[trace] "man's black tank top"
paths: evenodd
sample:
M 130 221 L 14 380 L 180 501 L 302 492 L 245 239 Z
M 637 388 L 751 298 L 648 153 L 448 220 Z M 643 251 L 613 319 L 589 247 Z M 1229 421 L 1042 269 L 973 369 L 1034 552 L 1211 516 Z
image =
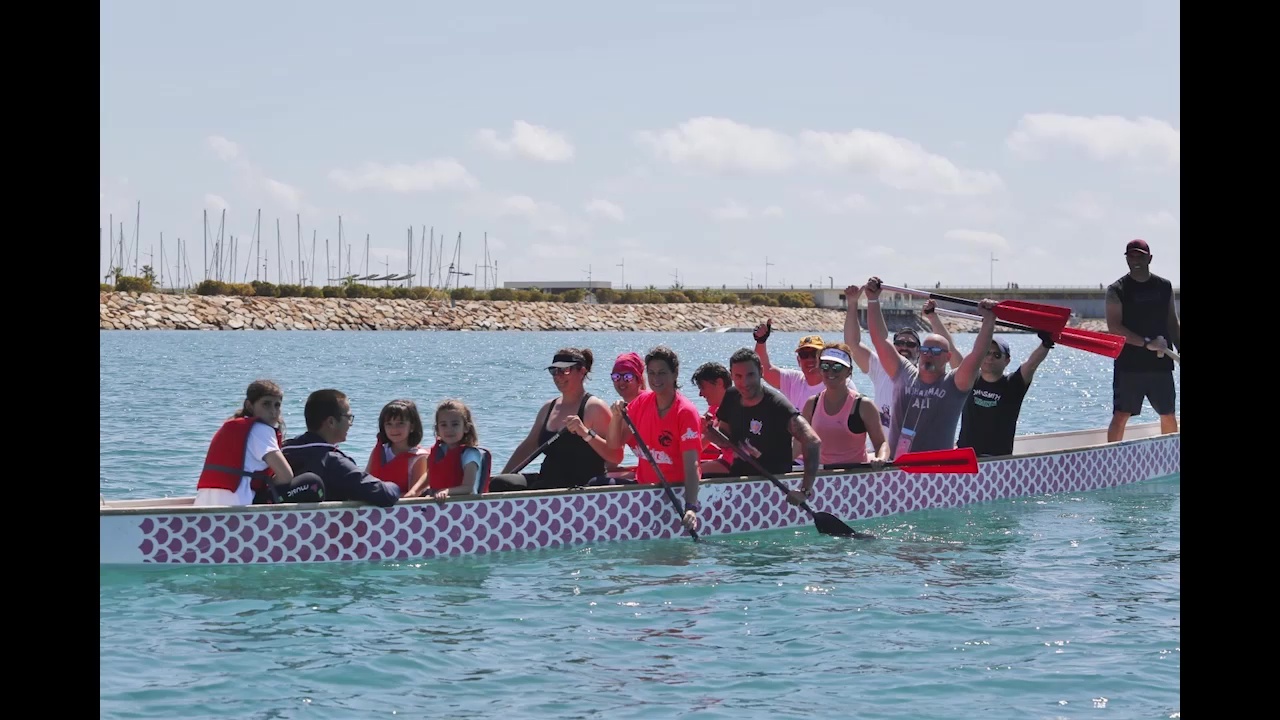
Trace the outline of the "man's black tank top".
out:
M 568 433 L 546 449 L 539 473 L 541 484 L 548 484 L 560 487 L 570 487 L 582 485 L 593 478 L 605 475 L 605 461 L 584 439 L 576 435 Z M 539 446 L 556 434 L 548 428 L 551 411 L 554 401 L 548 407 L 538 439 Z M 585 422 L 585 410 L 588 400 L 592 397 L 590 393 L 585 393 L 576 414 Z

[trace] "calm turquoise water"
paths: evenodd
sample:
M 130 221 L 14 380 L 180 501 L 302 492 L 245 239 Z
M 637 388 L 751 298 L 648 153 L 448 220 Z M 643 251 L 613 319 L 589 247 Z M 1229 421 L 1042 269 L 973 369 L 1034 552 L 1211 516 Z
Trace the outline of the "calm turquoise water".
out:
M 1180 711 L 1180 480 L 1176 477 L 1112 490 L 1005 501 L 958 510 L 921 512 L 858 524 L 880 537 L 871 543 L 824 537 L 809 529 L 687 541 L 636 542 L 424 562 L 264 568 L 102 570 L 100 576 L 100 696 L 102 717 L 199 718 L 507 717 L 710 718 L 835 716 L 861 718 L 1169 718 Z M 288 434 L 300 432 L 306 393 L 330 385 L 349 393 L 357 419 L 345 449 L 362 460 L 373 443 L 378 410 L 392 397 L 413 397 L 427 413 L 444 396 L 461 396 L 473 406 L 484 442 L 503 463 L 553 389 L 543 368 L 556 347 L 586 343 L 598 355 L 592 390 L 613 400 L 607 374 L 614 354 L 666 342 L 682 354 L 685 389 L 692 369 L 750 342 L 747 334 L 104 332 L 100 334 L 101 492 L 110 499 L 190 494 L 209 438 L 255 376 L 271 377 L 284 385 Z M 1110 411 L 1110 360 L 1061 347 L 1040 368 L 1022 414 L 1021 432 L 1045 432 L 1105 425 Z M 800 334 L 775 333 L 770 343 L 784 363 Z M 1036 344 L 1035 337 L 1009 336 L 1017 363 Z

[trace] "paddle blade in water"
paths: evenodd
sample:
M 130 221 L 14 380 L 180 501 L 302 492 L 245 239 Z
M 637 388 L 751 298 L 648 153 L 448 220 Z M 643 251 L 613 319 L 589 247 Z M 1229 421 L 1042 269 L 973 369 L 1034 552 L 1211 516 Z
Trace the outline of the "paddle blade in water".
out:
M 874 539 L 874 536 L 854 530 L 834 515 L 824 512 L 814 512 L 813 516 L 817 528 L 820 533 L 828 535 L 847 537 L 852 537 L 860 539 Z
M 998 302 L 994 309 L 995 315 L 1000 319 L 1029 326 L 1037 330 L 1043 330 L 1055 335 L 1065 327 L 1071 312 L 1069 308 L 1058 306 L 1014 300 L 1006 300 Z
M 976 452 L 970 447 L 908 453 L 894 460 L 891 465 L 910 473 L 957 473 L 976 474 L 978 470 Z
M 1125 337 L 1115 334 L 1071 328 L 1064 328 L 1056 340 L 1057 344 L 1106 356 L 1115 359 L 1120 355 L 1125 343 Z

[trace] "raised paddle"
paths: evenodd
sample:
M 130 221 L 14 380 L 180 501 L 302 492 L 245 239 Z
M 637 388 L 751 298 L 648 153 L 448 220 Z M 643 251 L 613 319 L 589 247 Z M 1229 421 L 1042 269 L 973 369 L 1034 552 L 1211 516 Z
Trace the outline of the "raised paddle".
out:
M 976 453 L 971 447 L 957 448 L 907 453 L 892 461 L 884 464 L 884 468 L 896 468 L 908 473 L 952 473 L 975 474 L 979 472 Z M 871 463 L 824 465 L 825 470 L 859 469 L 872 467 Z
M 1125 344 L 1124 336 L 1104 332 L 1064 327 L 1056 339 L 1054 343 L 1106 356 L 1114 359 L 1119 356 Z M 938 308 L 936 312 L 943 315 L 981 321 L 980 316 L 953 310 Z M 1002 326 L 1032 332 L 1038 332 L 1035 328 L 1017 323 L 998 321 Z
M 853 537 L 857 539 L 876 539 L 872 535 L 855 530 L 833 515 L 825 512 L 815 512 L 805 500 L 799 507 L 805 510 L 814 521 L 817 529 L 821 534 L 848 537 Z M 790 492 L 790 488 L 781 483 L 778 479 L 761 465 L 748 451 L 742 443 L 737 443 L 736 452 L 753 466 L 759 474 L 767 479 L 785 494 Z
M 531 463 L 535 459 L 549 448 L 555 442 L 561 437 L 567 433 L 567 427 L 562 427 L 559 431 L 533 451 L 529 456 L 508 474 L 513 474 L 518 473 Z
M 1055 336 L 1065 327 L 1072 311 L 1067 307 L 1013 300 L 1004 300 L 998 302 L 993 311 L 998 319 L 1030 326 L 1036 330 L 1043 330 Z M 881 283 L 881 289 L 905 294 L 974 307 L 980 307 L 979 301 L 940 294 L 921 290 L 898 287 Z
M 641 451 L 654 470 L 666 497 L 677 511 L 678 519 L 682 527 L 685 510 L 683 503 L 677 498 L 658 465 L 655 461 L 647 445 L 641 437 L 636 427 L 626 411 L 626 404 L 624 403 L 621 410 L 622 417 L 628 426 Z M 695 542 L 699 540 L 699 536 L 695 530 L 689 528 L 689 533 Z

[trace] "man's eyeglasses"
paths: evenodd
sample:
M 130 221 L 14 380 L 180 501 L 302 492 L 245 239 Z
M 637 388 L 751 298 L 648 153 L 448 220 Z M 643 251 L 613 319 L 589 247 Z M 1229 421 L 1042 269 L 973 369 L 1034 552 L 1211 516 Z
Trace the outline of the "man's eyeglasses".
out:
M 919 347 L 919 344 L 916 342 L 908 340 L 895 340 L 894 343 L 895 347 L 902 347 L 912 349 Z
M 355 415 L 350 413 L 346 414 L 333 416 L 337 419 L 344 419 L 353 424 L 355 419 Z
M 922 355 L 929 355 L 938 356 L 948 351 L 945 348 L 933 346 L 922 346 L 919 348 Z
M 820 370 L 826 372 L 832 372 L 841 370 L 846 368 L 846 366 L 842 364 L 833 362 L 821 362 L 819 365 Z
M 796 351 L 797 357 L 803 359 L 807 359 L 815 357 L 818 355 L 818 350 L 811 348 L 807 348 Z
M 622 381 L 629 382 L 634 382 L 636 379 L 636 375 L 631 372 L 625 372 L 623 373 L 612 373 L 611 377 L 614 382 L 618 382 Z

